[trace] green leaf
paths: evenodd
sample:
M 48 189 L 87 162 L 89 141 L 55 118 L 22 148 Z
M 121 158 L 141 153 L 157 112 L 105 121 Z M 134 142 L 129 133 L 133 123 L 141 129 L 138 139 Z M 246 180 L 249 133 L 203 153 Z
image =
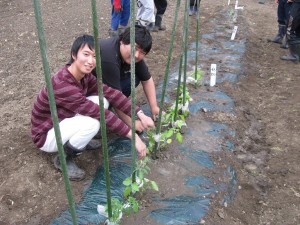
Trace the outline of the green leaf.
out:
M 159 190 L 158 187 L 157 183 L 155 181 L 151 181 L 152 190 L 153 189 L 157 191 Z
M 173 134 L 173 130 L 171 127 L 170 129 L 164 132 L 163 135 L 165 138 L 168 138 L 172 136 Z
M 127 186 L 131 185 L 132 181 L 132 179 L 133 178 L 129 177 L 127 178 L 123 181 L 123 183 L 126 187 Z
M 141 171 L 140 171 L 138 176 L 140 180 L 143 180 L 144 178 L 144 173 Z
M 125 208 L 122 210 L 128 215 L 132 214 L 131 213 L 131 208 L 129 207 Z
M 180 143 L 182 143 L 183 139 L 183 137 L 180 133 L 176 133 L 176 140 Z
M 134 203 L 132 207 L 135 213 L 138 212 L 139 208 L 139 205 L 136 203 Z
M 130 194 L 132 190 L 133 189 L 129 186 L 127 186 L 124 190 L 123 194 L 126 199 Z
M 132 190 L 135 191 L 139 191 L 139 187 L 137 183 L 133 183 L 132 186 Z

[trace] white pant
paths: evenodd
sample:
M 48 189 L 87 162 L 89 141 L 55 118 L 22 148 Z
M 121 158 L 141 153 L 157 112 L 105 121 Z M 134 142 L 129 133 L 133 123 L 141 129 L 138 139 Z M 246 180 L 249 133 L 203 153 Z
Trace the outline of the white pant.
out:
M 84 116 L 77 113 L 73 118 L 67 118 L 63 120 L 59 123 L 60 132 L 61 132 L 62 143 L 65 144 L 68 140 L 71 145 L 77 149 L 83 149 L 98 132 L 100 128 L 100 123 L 98 120 L 88 116 Z M 55 136 L 54 127 L 48 131 L 46 140 L 44 146 L 40 149 L 46 152 L 58 152 L 57 144 Z M 99 105 L 99 96 L 90 96 L 86 98 L 90 100 Z M 104 97 L 104 109 L 108 109 L 109 105 L 108 101 Z
M 138 0 L 137 3 L 137 11 L 136 20 L 142 24 L 140 25 L 146 26 L 150 24 L 155 22 L 154 7 L 154 1 L 152 0 Z

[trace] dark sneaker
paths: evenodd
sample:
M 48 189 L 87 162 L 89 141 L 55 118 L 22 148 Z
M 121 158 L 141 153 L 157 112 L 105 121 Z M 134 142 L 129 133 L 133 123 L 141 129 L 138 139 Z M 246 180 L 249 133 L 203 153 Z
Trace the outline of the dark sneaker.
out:
M 73 160 L 69 157 L 66 158 L 67 170 L 68 170 L 67 173 L 70 180 L 77 181 L 84 179 L 85 175 L 85 171 L 79 168 L 73 161 Z M 60 169 L 58 170 L 62 171 L 61 164 L 59 158 L 59 156 L 58 155 L 54 157 L 53 161 L 55 168 Z
M 118 30 L 114 30 L 110 29 L 109 32 L 109 36 L 112 37 L 118 37 L 119 35 L 119 31 Z
M 102 142 L 101 144 L 101 139 L 93 139 L 86 145 L 85 149 L 88 150 L 96 150 L 101 148 Z
M 156 26 L 156 25 L 154 26 L 158 29 L 157 30 L 161 31 L 165 31 L 166 30 L 166 26 L 162 25 L 160 26 Z
M 158 27 L 153 24 L 155 23 L 149 23 L 151 24 L 147 25 L 147 29 L 151 32 L 158 32 Z
M 297 62 L 299 61 L 299 58 L 298 57 L 291 54 L 289 54 L 287 55 L 286 55 L 279 57 L 283 60 Z

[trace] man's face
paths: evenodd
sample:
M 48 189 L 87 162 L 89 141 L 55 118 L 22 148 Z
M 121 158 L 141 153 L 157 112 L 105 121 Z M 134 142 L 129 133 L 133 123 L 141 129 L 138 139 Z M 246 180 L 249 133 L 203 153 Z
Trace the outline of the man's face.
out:
M 83 74 L 81 75 L 87 74 L 92 72 L 96 65 L 95 53 L 94 49 L 92 50 L 89 48 L 87 44 L 81 48 L 79 49 L 76 57 L 73 56 L 74 61 L 73 63 L 79 73 Z
M 121 55 L 125 63 L 130 64 L 131 62 L 130 58 L 131 56 L 131 48 L 130 44 L 125 44 L 121 41 L 120 49 Z M 135 46 L 135 62 L 139 62 L 144 59 L 144 58 L 146 54 L 136 43 Z

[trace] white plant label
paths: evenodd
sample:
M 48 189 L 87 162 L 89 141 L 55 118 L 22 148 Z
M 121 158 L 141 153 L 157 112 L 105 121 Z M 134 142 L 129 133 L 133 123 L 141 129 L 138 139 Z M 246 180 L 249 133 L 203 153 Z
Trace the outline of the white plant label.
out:
M 231 36 L 231 40 L 234 40 L 237 32 L 238 26 L 234 26 L 233 31 Z
M 238 4 L 238 0 L 236 0 L 235 5 L 235 9 L 243 9 L 245 7 L 243 6 L 239 7 Z
M 228 5 L 230 5 L 230 0 L 228 0 Z
M 215 64 L 211 64 L 211 71 L 210 82 L 210 86 L 215 86 L 216 82 L 216 77 L 217 67 L 216 69 L 217 65 Z
M 238 7 L 238 0 L 236 0 L 235 5 L 235 9 L 239 8 Z

